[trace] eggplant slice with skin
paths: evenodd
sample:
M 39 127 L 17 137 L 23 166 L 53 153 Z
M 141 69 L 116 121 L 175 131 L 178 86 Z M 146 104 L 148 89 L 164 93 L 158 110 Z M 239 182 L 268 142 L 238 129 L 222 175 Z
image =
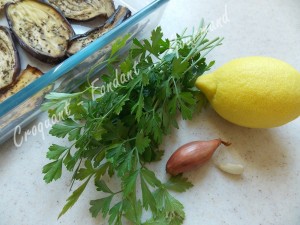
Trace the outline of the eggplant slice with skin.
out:
M 15 123 L 21 122 L 22 118 L 28 117 L 28 113 L 32 113 L 35 110 L 37 110 L 43 101 L 45 94 L 52 90 L 53 86 L 50 85 L 39 92 L 27 100 L 4 116 L 0 118 L 0 129 L 1 129 L 7 126 L 11 123 L 14 123 L 15 127 L 17 124 Z M 0 94 L 0 103 L 1 103 L 22 89 L 35 80 L 42 76 L 44 74 L 38 69 L 29 65 L 28 65 L 26 69 L 22 71 L 20 75 L 17 79 L 12 87 L 3 94 Z
M 111 16 L 114 12 L 115 11 L 115 7 L 113 1 L 113 0 L 80 0 L 48 0 L 50 4 L 51 4 L 60 9 L 66 18 L 78 21 L 87 21 L 92 19 L 98 16 L 102 16 L 107 18 Z
M 28 65 L 26 69 L 21 72 L 17 79 L 10 88 L 0 95 L 0 103 L 4 101 L 22 89 L 35 80 L 42 76 L 43 74 L 40 70 L 36 68 L 29 65 Z
M 0 10 L 3 9 L 6 3 L 13 3 L 17 1 L 18 0 L 0 0 Z
M 1 26 L 0 27 L 0 93 L 4 91 L 11 85 L 19 74 L 20 70 L 20 62 L 17 50 L 12 36 L 9 29 L 7 27 Z
M 83 34 L 74 36 L 74 37 L 70 39 L 68 48 L 67 53 L 69 56 L 74 54 L 104 34 L 123 22 L 131 16 L 131 12 L 128 8 L 123 6 L 119 6 L 116 10 L 114 14 L 106 21 L 104 25 L 95 28 Z
M 64 16 L 56 9 L 49 4 L 32 0 L 25 0 L 14 3 L 5 4 L 5 12 L 8 23 L 15 36 L 23 49 L 30 53 L 34 57 L 43 62 L 50 63 L 56 63 L 60 62 L 66 58 L 66 52 L 68 44 L 68 40 L 75 34 L 73 29 Z

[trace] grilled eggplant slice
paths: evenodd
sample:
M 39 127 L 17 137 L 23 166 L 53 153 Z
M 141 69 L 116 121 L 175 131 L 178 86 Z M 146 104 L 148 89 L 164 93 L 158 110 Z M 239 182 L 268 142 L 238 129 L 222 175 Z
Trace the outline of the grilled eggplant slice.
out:
M 107 18 L 109 17 L 114 13 L 115 9 L 114 4 L 112 0 L 49 0 L 49 3 L 60 9 L 66 18 L 78 21 L 87 21 L 92 19 L 98 16 L 102 16 Z
M 44 74 L 38 69 L 29 65 L 28 65 L 26 69 L 22 71 L 15 82 L 11 86 L 7 91 L 2 94 L 0 94 L 0 103 L 4 101 L 25 87 L 32 82 Z
M 23 120 L 22 118 L 28 117 L 33 111 L 37 110 L 43 101 L 45 94 L 52 90 L 53 86 L 50 85 L 42 90 L 14 109 L 4 116 L 0 118 L 0 129 L 1 129 L 7 126 L 12 122 L 15 126 Z M 4 101 L 11 96 L 19 91 L 27 85 L 38 78 L 44 74 L 38 69 L 28 65 L 27 67 L 21 74 L 18 78 L 13 87 L 4 94 L 0 95 L 0 103 Z
M 11 3 L 12 2 L 13 3 L 17 1 L 18 0 L 0 0 L 0 10 L 3 9 L 6 3 Z
M 74 54 L 107 32 L 115 27 L 120 24 L 131 16 L 131 11 L 127 8 L 123 6 L 119 6 L 113 15 L 106 21 L 104 25 L 95 28 L 89 31 L 84 34 L 74 36 L 69 42 L 69 46 L 67 52 L 68 55 L 72 55 Z
M 20 70 L 20 62 L 17 50 L 12 36 L 8 28 L 3 26 L 0 26 L 0 93 L 10 86 L 19 74 Z
M 6 4 L 5 9 L 6 17 L 10 27 L 22 47 L 34 57 L 43 62 L 50 63 L 58 63 L 66 58 L 66 52 L 69 38 L 74 35 L 74 31 L 69 23 L 58 10 L 46 3 L 32 0 L 24 0 L 19 2 Z

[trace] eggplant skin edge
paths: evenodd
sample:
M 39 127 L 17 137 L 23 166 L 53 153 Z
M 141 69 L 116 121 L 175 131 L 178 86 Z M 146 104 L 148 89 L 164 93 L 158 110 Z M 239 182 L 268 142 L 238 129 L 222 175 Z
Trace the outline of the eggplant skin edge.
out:
M 66 53 L 67 51 L 67 47 L 63 56 L 59 57 L 54 57 L 44 54 L 38 52 L 33 48 L 25 43 L 20 36 L 16 33 L 14 29 L 13 30 L 14 23 L 9 19 L 8 10 L 11 5 L 17 4 L 27 0 L 22 0 L 20 1 L 7 3 L 4 8 L 5 10 L 5 15 L 9 26 L 15 38 L 22 48 L 35 58 L 43 62 L 51 64 L 56 64 L 61 62 L 67 58 L 68 57 Z M 75 32 L 73 28 L 67 19 L 63 16 L 62 12 L 48 3 L 46 2 L 36 1 L 37 3 L 45 5 L 50 8 L 57 13 L 61 19 L 63 23 L 65 23 L 67 26 L 71 37 L 75 35 Z
M 4 101 L 18 92 L 35 80 L 42 76 L 43 74 L 43 72 L 38 69 L 38 68 L 27 65 L 26 69 L 23 70 L 18 77 L 12 84 L 9 89 L 7 89 L 4 93 L 0 94 L 0 103 Z M 29 78 L 31 79 L 27 80 L 26 81 L 26 76 L 30 76 Z
M 112 15 L 113 15 L 113 13 L 110 15 L 106 14 L 108 13 L 103 14 L 103 13 L 95 15 L 95 16 L 85 19 L 76 19 L 75 17 L 66 15 L 67 14 L 64 14 L 62 9 L 58 6 L 50 1 L 46 2 L 50 4 L 61 11 L 62 15 L 66 16 L 64 17 L 71 21 L 78 22 L 86 22 L 91 21 L 97 18 L 98 17 L 107 19 L 108 18 Z M 114 10 L 115 12 L 115 5 L 113 0 L 110 1 L 111 6 Z
M 94 41 L 100 37 L 104 34 L 123 22 L 130 17 L 131 17 L 132 12 L 126 7 L 122 6 L 118 6 L 118 7 L 112 16 L 108 18 L 108 19 L 105 23 L 100 26 L 93 28 L 85 33 L 83 34 L 75 35 L 69 39 L 68 47 L 67 51 L 67 55 L 70 56 L 74 55 L 76 53 L 86 46 L 84 46 L 75 52 L 71 52 L 70 49 L 73 43 L 79 39 L 84 38 L 88 38 L 88 36 L 100 31 L 101 35 L 97 37 L 98 38 L 92 40 L 89 44 Z M 124 14 L 122 18 L 120 19 L 117 17 L 122 13 Z
M 53 85 L 49 85 L 34 95 L 4 116 L 0 118 L 0 129 L 3 129 L 8 126 L 15 126 L 28 117 L 28 115 L 32 113 L 37 110 L 42 103 L 44 99 L 44 96 L 52 90 L 54 86 Z M 43 74 L 38 68 L 27 65 L 26 69 L 22 71 L 21 75 L 24 75 L 26 73 L 31 73 L 34 79 L 30 82 L 28 84 L 32 82 L 42 76 Z M 10 93 L 7 93 L 7 96 L 0 95 L 0 103 L 5 100 L 11 96 Z M 19 77 L 20 81 L 23 77 Z
M 19 0 L 0 0 L 0 12 L 3 8 L 4 10 L 5 4 L 12 2 L 12 3 L 17 1 Z
M 14 82 L 17 78 L 19 76 L 21 64 L 20 66 L 20 58 L 18 53 L 17 48 L 15 44 L 15 39 L 10 30 L 10 29 L 4 26 L 0 26 L 0 30 L 5 31 L 3 32 L 7 35 L 11 42 L 12 48 L 13 46 L 14 56 L 11 57 L 14 57 L 15 61 L 14 72 L 13 76 L 12 81 L 11 83 L 1 88 L 0 89 L 0 94 L 1 94 L 11 87 L 12 83 L 14 83 Z

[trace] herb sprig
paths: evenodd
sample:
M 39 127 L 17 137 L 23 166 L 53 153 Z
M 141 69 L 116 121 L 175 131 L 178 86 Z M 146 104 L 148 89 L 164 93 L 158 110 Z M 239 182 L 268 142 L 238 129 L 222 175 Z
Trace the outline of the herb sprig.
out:
M 101 93 L 101 88 L 90 84 L 84 87 L 83 91 L 70 94 L 62 93 L 51 93 L 45 97 L 49 100 L 42 108 L 49 110 L 49 114 L 58 116 L 63 114 L 64 118 L 52 127 L 49 134 L 61 138 L 68 137 L 71 146 L 61 146 L 54 144 L 50 147 L 46 157 L 53 161 L 43 167 L 44 180 L 48 183 L 61 177 L 63 165 L 68 170 L 73 172 L 72 182 L 83 182 L 70 196 L 59 217 L 75 204 L 89 182 L 93 181 L 99 194 L 99 199 L 90 201 L 90 212 L 94 218 L 100 214 L 104 217 L 108 217 L 109 224 L 122 224 L 124 218 L 134 224 L 155 225 L 166 224 L 182 224 L 185 215 L 182 204 L 170 194 L 170 191 L 183 192 L 193 186 L 188 180 L 181 176 L 171 177 L 167 182 L 162 182 L 152 171 L 147 168 L 147 163 L 162 159 L 163 151 L 159 148 L 164 136 L 170 134 L 173 128 L 178 128 L 177 119 L 179 112 L 183 119 L 192 119 L 193 114 L 202 107 L 205 102 L 204 96 L 194 87 L 195 79 L 209 69 L 215 62 L 206 63 L 205 55 L 215 47 L 221 44 L 222 39 L 218 38 L 210 41 L 206 37 L 207 29 L 202 22 L 200 30 L 189 35 L 185 33 L 177 34 L 174 40 L 164 39 L 160 26 L 152 32 L 150 39 L 140 40 L 134 39 L 128 53 L 124 59 L 117 54 L 125 47 L 128 36 L 113 43 L 111 55 L 107 61 L 108 74 L 101 76 L 105 86 L 117 81 L 119 85 L 112 91 Z M 105 181 L 106 175 L 119 179 L 121 184 L 119 191 L 113 191 Z M 130 78 L 124 83 L 124 74 L 130 74 Z M 152 215 L 145 219 L 145 212 Z M 117 61 L 119 66 L 115 69 Z M 141 190 L 141 195 L 136 194 Z

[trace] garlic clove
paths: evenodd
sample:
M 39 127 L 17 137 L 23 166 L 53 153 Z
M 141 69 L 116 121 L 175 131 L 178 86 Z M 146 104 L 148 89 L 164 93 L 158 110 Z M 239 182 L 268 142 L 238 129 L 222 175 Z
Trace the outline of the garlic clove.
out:
M 219 169 L 227 173 L 234 175 L 241 175 L 244 171 L 244 166 L 240 164 L 226 163 L 221 163 L 217 165 Z

